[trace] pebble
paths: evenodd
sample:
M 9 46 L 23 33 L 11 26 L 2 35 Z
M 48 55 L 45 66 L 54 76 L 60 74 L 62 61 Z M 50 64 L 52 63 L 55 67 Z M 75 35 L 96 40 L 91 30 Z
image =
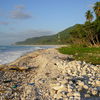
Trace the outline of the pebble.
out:
M 72 59 L 68 55 L 65 60 L 65 55 L 61 54 L 59 54 L 56 50 L 52 50 L 52 48 L 50 52 L 50 50 L 45 51 L 45 50 L 36 51 L 36 54 L 30 54 L 21 58 L 24 58 L 20 60 L 11 66 L 7 67 L 5 71 L 4 70 L 0 71 L 0 100 L 45 100 L 81 100 L 81 97 L 84 96 L 84 98 L 90 98 L 90 100 L 92 100 L 92 98 L 93 96 L 99 98 L 100 94 L 100 78 L 98 77 L 100 74 L 100 68 L 94 65 L 88 64 L 86 62 L 82 61 L 71 60 Z M 37 57 L 32 57 L 34 55 L 38 55 Z M 36 68 L 32 68 L 35 66 L 36 66 Z M 70 61 L 69 59 L 66 59 L 69 58 L 70 58 Z M 55 78 L 55 79 L 52 78 L 56 77 Z M 31 64 L 31 69 L 30 67 Z

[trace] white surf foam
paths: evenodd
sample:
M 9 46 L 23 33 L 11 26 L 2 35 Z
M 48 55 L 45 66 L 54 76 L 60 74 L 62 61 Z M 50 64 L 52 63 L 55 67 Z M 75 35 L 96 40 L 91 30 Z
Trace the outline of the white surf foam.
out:
M 21 56 L 29 52 L 31 52 L 38 49 L 42 49 L 39 47 L 35 47 L 33 48 L 34 47 L 27 49 L 29 48 L 27 48 L 23 50 L 17 50 L 15 51 L 16 50 L 12 51 L 1 52 L 0 55 L 0 64 L 6 64 L 11 62 L 15 60 Z

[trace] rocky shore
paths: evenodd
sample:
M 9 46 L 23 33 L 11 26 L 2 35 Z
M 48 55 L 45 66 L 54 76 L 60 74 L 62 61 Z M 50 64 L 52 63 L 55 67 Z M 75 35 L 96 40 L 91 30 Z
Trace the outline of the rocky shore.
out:
M 15 61 L 9 64 L 0 66 L 0 100 L 100 100 L 100 65 L 92 65 L 81 61 L 77 61 L 72 58 L 72 56 L 68 55 L 61 54 L 55 49 L 48 49 L 44 50 L 38 50 L 34 52 L 26 54 Z

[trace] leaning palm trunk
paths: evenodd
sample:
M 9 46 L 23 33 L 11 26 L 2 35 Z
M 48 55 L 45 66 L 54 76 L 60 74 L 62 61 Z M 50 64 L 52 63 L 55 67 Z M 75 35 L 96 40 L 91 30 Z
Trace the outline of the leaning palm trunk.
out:
M 98 46 L 100 43 L 100 42 L 98 38 L 98 35 L 96 35 L 96 39 Z

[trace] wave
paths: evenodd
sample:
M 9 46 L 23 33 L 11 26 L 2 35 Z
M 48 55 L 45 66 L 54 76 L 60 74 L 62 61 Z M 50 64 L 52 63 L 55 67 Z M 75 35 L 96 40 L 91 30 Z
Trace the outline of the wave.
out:
M 11 62 L 15 60 L 26 53 L 31 52 L 38 49 L 42 49 L 39 47 L 20 47 L 15 49 L 13 48 L 14 49 L 9 48 L 12 50 L 10 50 L 5 47 L 6 48 L 2 48 L 4 47 L 0 48 L 0 64 L 6 64 Z
M 52 46 L 43 46 L 45 47 L 41 46 L 43 47 L 33 46 L 0 46 L 0 64 L 6 64 L 14 61 L 18 58 L 29 52 L 31 52 L 39 49 L 52 48 Z

